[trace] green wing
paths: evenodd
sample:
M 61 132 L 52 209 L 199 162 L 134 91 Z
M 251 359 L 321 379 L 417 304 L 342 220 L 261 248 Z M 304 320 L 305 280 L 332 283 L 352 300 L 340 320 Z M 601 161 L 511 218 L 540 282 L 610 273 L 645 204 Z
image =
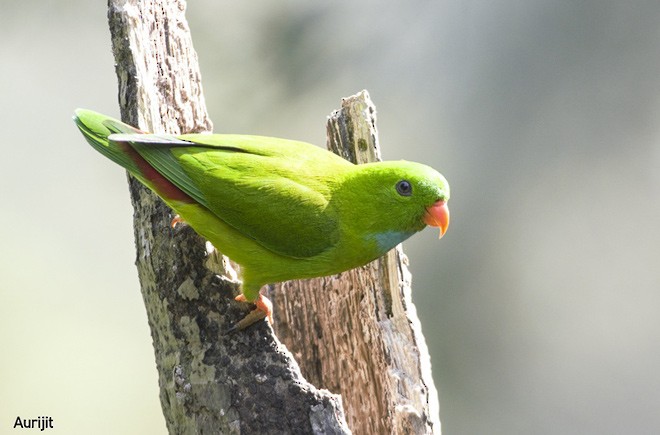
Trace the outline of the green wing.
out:
M 334 180 L 352 164 L 329 152 L 305 143 L 265 137 L 234 135 L 207 135 L 193 134 L 174 137 L 147 135 L 113 135 L 111 141 L 128 141 L 148 163 L 174 184 L 231 226 L 270 250 L 281 255 L 298 258 L 308 258 L 319 254 L 335 245 L 339 238 L 339 225 L 334 211 L 328 204 Z

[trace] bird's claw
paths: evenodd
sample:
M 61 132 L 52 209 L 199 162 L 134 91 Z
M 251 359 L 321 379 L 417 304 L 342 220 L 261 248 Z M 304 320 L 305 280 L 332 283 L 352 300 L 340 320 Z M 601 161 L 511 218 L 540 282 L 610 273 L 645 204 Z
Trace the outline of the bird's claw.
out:
M 257 307 L 249 313 L 226 332 L 232 333 L 246 328 L 262 319 L 267 318 L 270 323 L 273 324 L 272 313 L 272 303 L 268 298 L 260 294 L 259 294 L 258 298 L 253 302 Z M 242 293 L 241 294 L 235 297 L 235 300 L 239 302 L 249 302 Z
M 171 220 L 170 225 L 173 230 L 178 224 L 184 224 L 185 226 L 185 221 L 178 215 L 177 215 Z

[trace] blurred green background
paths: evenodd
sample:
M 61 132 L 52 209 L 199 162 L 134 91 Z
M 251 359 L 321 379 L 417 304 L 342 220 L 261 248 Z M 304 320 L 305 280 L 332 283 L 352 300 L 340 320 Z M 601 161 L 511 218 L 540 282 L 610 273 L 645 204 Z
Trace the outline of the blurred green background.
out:
M 324 121 L 342 97 L 367 88 L 377 106 L 384 158 L 422 161 L 444 172 L 452 186 L 452 226 L 441 243 L 430 229 L 405 243 L 414 276 L 414 297 L 431 353 L 444 434 L 659 434 L 660 428 L 660 1 L 483 1 L 335 2 L 198 0 L 189 3 L 187 15 L 201 63 L 206 98 L 216 131 L 271 135 L 325 144 Z M 0 433 L 10 433 L 16 417 L 52 416 L 59 434 L 165 433 L 150 335 L 134 266 L 132 215 L 124 172 L 88 147 L 71 122 L 72 109 L 85 106 L 117 117 L 116 86 L 104 1 L 3 1 L 0 16 L 0 92 L 3 153 L 0 168 Z

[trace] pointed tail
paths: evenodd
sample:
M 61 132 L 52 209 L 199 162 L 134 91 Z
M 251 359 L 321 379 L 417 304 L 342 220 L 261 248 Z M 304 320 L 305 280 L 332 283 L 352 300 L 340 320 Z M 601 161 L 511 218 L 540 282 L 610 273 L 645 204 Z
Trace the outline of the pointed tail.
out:
M 195 203 L 194 199 L 162 174 L 140 155 L 139 151 L 134 148 L 130 139 L 130 135 L 144 135 L 142 131 L 119 121 L 96 112 L 84 109 L 77 109 L 75 112 L 74 121 L 90 145 L 95 149 L 108 158 L 126 169 L 141 182 L 156 193 L 171 206 L 174 202 Z M 121 139 L 112 141 L 109 136 L 113 134 L 122 136 L 112 136 Z
M 112 118 L 90 110 L 82 109 L 77 109 L 75 112 L 74 121 L 89 144 L 106 157 L 125 168 L 134 175 L 140 177 L 141 172 L 135 160 L 122 144 L 114 142 L 108 140 L 108 136 L 112 134 L 144 134 L 142 131 Z

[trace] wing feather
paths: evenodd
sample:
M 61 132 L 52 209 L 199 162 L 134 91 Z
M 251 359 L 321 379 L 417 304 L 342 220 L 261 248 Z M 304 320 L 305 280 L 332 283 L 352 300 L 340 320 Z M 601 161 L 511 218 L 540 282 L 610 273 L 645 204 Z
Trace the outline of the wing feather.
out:
M 352 164 L 333 154 L 312 145 L 286 140 L 254 136 L 193 134 L 174 137 L 169 141 L 167 136 L 145 135 L 122 135 L 119 139 L 128 141 L 148 163 L 169 180 L 225 222 L 270 250 L 281 255 L 298 258 L 307 258 L 318 255 L 335 245 L 339 238 L 339 224 L 334 210 L 328 206 L 334 180 Z

